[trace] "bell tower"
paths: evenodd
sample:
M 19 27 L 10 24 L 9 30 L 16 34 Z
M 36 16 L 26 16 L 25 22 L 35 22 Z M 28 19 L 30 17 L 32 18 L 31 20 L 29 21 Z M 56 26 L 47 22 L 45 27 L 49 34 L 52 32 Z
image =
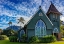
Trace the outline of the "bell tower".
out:
M 54 36 L 59 36 L 56 38 L 61 38 L 59 37 L 60 29 L 60 16 L 61 14 L 56 8 L 53 4 L 52 2 L 51 4 L 46 14 L 47 14 L 47 15 L 52 22 L 53 24 L 53 29 L 52 32 L 56 35 Z

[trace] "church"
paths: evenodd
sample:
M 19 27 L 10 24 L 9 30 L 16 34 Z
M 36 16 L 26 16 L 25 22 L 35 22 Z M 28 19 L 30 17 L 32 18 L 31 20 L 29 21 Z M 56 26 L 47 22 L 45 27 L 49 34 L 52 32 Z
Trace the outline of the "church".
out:
M 41 6 L 39 6 L 39 10 L 38 8 L 37 12 L 35 12 L 35 13 L 32 17 L 23 28 L 25 32 L 25 33 L 27 36 L 27 38 L 31 38 L 29 37 L 34 36 L 42 37 L 48 35 L 52 35 L 56 36 L 56 38 L 60 39 L 61 38 L 60 29 L 60 16 L 61 14 L 56 8 L 53 4 L 52 2 L 46 14 L 43 12 L 45 11 L 43 11 Z M 20 31 L 21 31 L 21 30 L 20 29 Z M 19 34 L 20 36 L 20 33 Z

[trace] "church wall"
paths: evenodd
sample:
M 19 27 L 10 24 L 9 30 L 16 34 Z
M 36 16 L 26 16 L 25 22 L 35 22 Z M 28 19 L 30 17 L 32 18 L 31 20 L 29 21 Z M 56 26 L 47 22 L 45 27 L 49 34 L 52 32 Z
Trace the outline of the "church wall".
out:
M 35 30 L 33 29 L 28 29 L 27 32 L 28 30 L 27 34 L 28 38 L 32 36 L 35 36 Z
M 31 36 L 35 36 L 35 29 L 29 29 L 26 31 L 28 31 L 27 33 L 27 37 L 30 38 Z M 46 35 L 52 35 L 52 29 L 46 29 Z
M 47 29 L 47 35 L 52 35 L 52 29 Z

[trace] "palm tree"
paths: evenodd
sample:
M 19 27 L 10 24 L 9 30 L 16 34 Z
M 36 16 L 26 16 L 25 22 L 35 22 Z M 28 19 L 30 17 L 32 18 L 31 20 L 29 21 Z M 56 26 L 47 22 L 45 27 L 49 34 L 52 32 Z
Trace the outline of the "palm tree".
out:
M 9 21 L 8 25 L 9 23 L 9 31 L 10 30 L 11 30 L 11 29 L 12 27 L 10 27 L 11 26 L 12 26 L 12 23 L 13 22 Z M 11 36 L 11 31 L 8 32 L 10 33 Z
M 12 22 L 10 20 L 8 24 L 9 24 L 9 28 L 11 26 L 12 26 Z M 13 27 L 10 28 L 11 29 Z
M 8 23 L 10 27 L 11 25 L 12 27 L 12 22 L 11 21 Z
M 21 17 L 18 19 L 18 23 L 21 23 L 20 26 L 21 29 L 21 24 L 23 23 L 24 25 L 24 21 L 25 21 L 23 17 Z

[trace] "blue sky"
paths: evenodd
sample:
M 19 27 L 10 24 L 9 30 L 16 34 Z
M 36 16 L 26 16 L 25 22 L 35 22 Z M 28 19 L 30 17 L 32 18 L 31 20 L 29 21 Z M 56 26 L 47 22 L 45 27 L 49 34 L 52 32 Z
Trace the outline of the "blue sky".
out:
M 52 2 L 58 10 L 58 11 L 62 13 L 61 17 L 60 18 L 63 22 L 64 20 L 64 0 L 0 0 L 0 28 L 4 29 L 9 26 L 8 23 L 10 21 L 12 21 L 13 25 L 18 25 L 19 26 L 21 24 L 17 24 L 18 20 L 16 19 L 20 19 L 18 18 L 23 17 L 25 20 L 25 25 L 29 20 L 35 13 L 38 9 L 40 5 L 41 5 L 44 12 L 46 13 L 51 3 L 49 2 L 53 1 Z M 22 25 L 23 27 L 23 24 Z

